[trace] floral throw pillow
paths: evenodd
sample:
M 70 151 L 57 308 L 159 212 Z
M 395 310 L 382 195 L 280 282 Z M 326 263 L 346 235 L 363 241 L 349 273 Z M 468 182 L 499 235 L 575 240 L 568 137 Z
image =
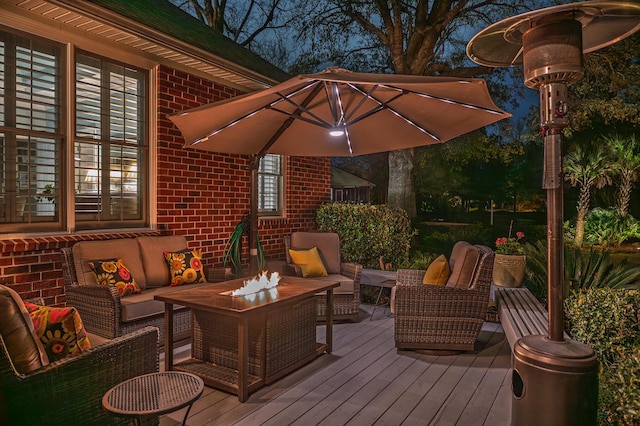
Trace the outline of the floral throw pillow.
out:
M 163 252 L 170 271 L 171 280 L 170 287 L 186 284 L 206 282 L 203 266 L 201 262 L 201 250 L 195 250 L 191 251 L 187 249 L 177 252 Z
M 118 290 L 120 296 L 125 296 L 131 294 L 141 293 L 142 291 L 128 269 L 124 264 L 122 259 L 107 259 L 99 260 L 89 261 L 89 265 L 96 277 L 97 284 L 105 286 L 115 286 Z
M 24 302 L 33 323 L 36 335 L 40 339 L 51 362 L 61 359 L 68 356 L 73 356 L 89 349 L 91 346 L 79 314 L 74 307 L 60 308 L 35 305 L 35 304 Z

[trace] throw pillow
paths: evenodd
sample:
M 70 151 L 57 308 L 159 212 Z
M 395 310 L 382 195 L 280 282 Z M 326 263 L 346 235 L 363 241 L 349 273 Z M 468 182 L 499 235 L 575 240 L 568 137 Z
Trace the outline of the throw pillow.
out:
M 191 251 L 187 249 L 176 252 L 164 252 L 164 256 L 169 266 L 171 280 L 170 287 L 179 286 L 184 284 L 199 283 L 206 282 L 203 266 L 201 262 L 201 250 L 195 250 Z
M 115 286 L 118 290 L 120 296 L 125 296 L 131 294 L 141 293 L 142 291 L 131 274 L 129 270 L 124 264 L 122 259 L 107 259 L 99 260 L 89 261 L 89 266 L 95 275 L 97 284 L 105 286 Z
M 304 278 L 313 277 L 324 277 L 329 276 L 316 246 L 308 250 L 289 250 L 290 257 L 296 265 L 300 266 Z
M 428 267 L 423 278 L 423 283 L 427 284 L 443 286 L 446 284 L 449 277 L 449 266 L 445 255 L 441 255 L 434 259 Z
M 51 362 L 61 359 L 67 356 L 73 356 L 89 349 L 91 346 L 79 314 L 74 307 L 58 308 L 37 305 L 30 303 L 24 302 L 33 323 L 36 336 L 40 339 Z

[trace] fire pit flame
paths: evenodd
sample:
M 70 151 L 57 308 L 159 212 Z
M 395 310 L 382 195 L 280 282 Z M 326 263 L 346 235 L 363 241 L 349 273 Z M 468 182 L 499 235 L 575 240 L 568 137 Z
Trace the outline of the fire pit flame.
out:
M 250 280 L 244 281 L 244 286 L 235 290 L 231 292 L 231 296 L 239 296 L 253 294 L 266 290 L 277 289 L 277 287 L 281 277 L 279 276 L 278 272 L 271 273 L 270 277 L 267 277 L 267 272 L 263 271 L 262 273 Z

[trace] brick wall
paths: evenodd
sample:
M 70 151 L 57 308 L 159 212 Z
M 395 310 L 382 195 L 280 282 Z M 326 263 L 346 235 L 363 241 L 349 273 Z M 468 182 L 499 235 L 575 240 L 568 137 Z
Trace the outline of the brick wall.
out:
M 248 157 L 213 153 L 183 148 L 184 142 L 180 133 L 166 116 L 179 111 L 241 94 L 235 90 L 213 82 L 165 67 L 160 68 L 158 85 L 157 150 L 157 211 L 158 225 L 164 234 L 185 235 L 191 248 L 202 248 L 204 265 L 222 266 L 222 254 L 225 242 L 235 226 L 249 210 L 249 182 Z M 25 299 L 43 297 L 48 305 L 64 305 L 65 300 L 62 274 L 60 249 L 71 245 L 80 240 L 132 237 L 146 233 L 106 234 L 86 234 L 70 236 L 0 241 L 0 283 L 13 287 Z M 282 259 L 284 255 L 283 237 L 294 230 L 314 230 L 316 207 L 330 199 L 330 158 L 289 157 L 286 163 L 286 213 L 284 218 L 264 218 L 259 221 L 259 234 L 267 259 Z M 243 259 L 249 259 L 245 238 Z

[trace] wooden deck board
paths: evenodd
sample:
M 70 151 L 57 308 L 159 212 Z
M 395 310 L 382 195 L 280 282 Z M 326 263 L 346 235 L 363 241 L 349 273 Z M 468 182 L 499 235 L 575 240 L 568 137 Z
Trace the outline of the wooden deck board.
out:
M 251 394 L 247 402 L 241 404 L 235 396 L 207 387 L 203 395 L 193 406 L 187 424 L 192 426 L 209 425 L 236 425 L 243 426 L 266 425 L 401 425 L 424 424 L 443 425 L 485 425 L 500 426 L 509 424 L 511 399 L 510 380 L 511 353 L 500 324 L 485 323 L 480 338 L 477 352 L 450 356 L 431 356 L 408 351 L 396 352 L 393 336 L 393 318 L 389 315 L 376 316 L 372 322 L 363 312 L 364 320 L 358 323 L 335 324 L 334 329 L 334 350 L 332 354 L 322 356 L 282 379 Z M 180 423 L 185 413 L 184 409 L 161 417 L 160 426 L 174 426 Z M 324 337 L 324 327 L 319 325 L 318 334 L 321 341 Z M 370 313 L 372 306 L 363 305 Z

